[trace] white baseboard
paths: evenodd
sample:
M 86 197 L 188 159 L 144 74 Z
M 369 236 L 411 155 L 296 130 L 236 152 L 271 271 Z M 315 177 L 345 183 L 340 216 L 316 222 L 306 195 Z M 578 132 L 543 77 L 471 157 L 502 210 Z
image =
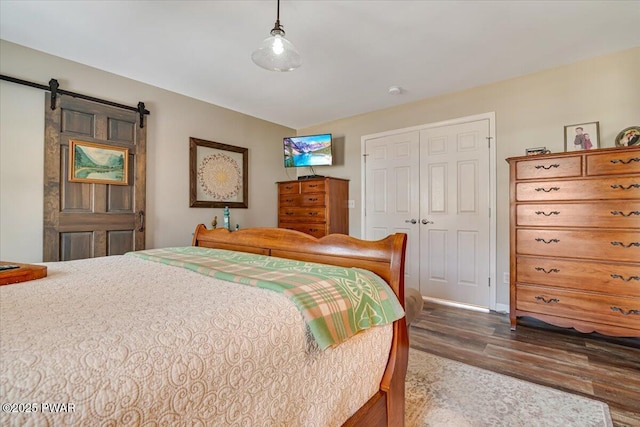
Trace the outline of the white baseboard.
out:
M 423 296 L 423 300 L 431 302 L 438 304 L 466 309 L 476 311 L 488 313 L 489 309 L 485 307 L 475 306 L 476 305 L 467 304 L 446 300 L 435 298 Z

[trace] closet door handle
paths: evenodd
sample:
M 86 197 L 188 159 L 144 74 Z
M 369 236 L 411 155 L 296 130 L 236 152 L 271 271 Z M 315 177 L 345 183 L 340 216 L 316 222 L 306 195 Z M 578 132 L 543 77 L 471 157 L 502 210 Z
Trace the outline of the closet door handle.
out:
M 425 225 L 430 224 L 434 224 L 434 221 L 428 221 L 430 220 L 423 219 L 422 221 L 421 219 L 421 223 Z
M 138 212 L 139 220 L 139 225 L 137 231 L 139 232 L 143 232 L 145 228 L 145 215 L 143 210 L 141 210 Z
M 417 222 L 417 220 L 416 219 L 413 219 L 409 220 L 405 220 L 405 224 L 406 223 L 416 224 Z

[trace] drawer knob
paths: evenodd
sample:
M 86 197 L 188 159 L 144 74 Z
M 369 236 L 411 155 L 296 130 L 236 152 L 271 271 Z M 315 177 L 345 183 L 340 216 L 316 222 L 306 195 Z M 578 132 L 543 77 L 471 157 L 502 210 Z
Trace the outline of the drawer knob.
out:
M 545 299 L 543 296 L 537 296 L 536 295 L 535 300 L 541 301 L 547 304 L 552 303 L 559 303 L 559 300 L 556 298 Z
M 627 282 L 632 281 L 630 280 L 640 281 L 640 276 L 631 276 L 627 278 L 624 278 L 624 276 L 617 274 L 611 274 L 611 277 L 614 279 L 620 279 Z
M 618 184 L 614 184 L 610 186 L 613 189 L 618 189 L 626 190 L 634 188 L 640 188 L 640 184 L 630 184 L 630 185 L 625 187 L 624 185 Z
M 620 163 L 624 164 L 628 164 L 632 162 L 640 162 L 640 158 L 635 157 L 637 158 L 632 158 L 628 160 L 613 159 L 609 161 L 614 164 Z
M 537 271 L 541 271 L 547 274 L 554 273 L 558 273 L 561 271 L 558 269 L 554 268 L 547 270 L 545 268 L 541 267 L 536 267 L 535 270 Z
M 627 214 L 621 211 L 611 211 L 611 214 L 615 216 L 620 215 L 624 217 L 628 217 L 634 215 L 640 215 L 640 211 L 632 211 Z
M 285 202 L 289 203 L 293 202 L 293 199 L 286 199 Z
M 318 198 L 309 198 L 309 201 L 318 201 Z
M 633 246 L 638 247 L 640 247 L 640 242 L 633 242 L 626 245 L 622 242 L 616 241 L 610 242 L 612 246 L 621 246 L 625 248 L 629 248 Z
M 558 187 L 551 187 L 548 189 L 546 189 L 542 187 L 539 187 L 534 189 L 539 192 L 539 191 L 548 192 L 546 193 L 553 191 L 558 191 L 561 189 Z
M 631 314 L 634 315 L 640 315 L 640 310 L 634 309 L 629 310 L 627 311 L 622 308 L 618 307 L 611 307 L 611 310 L 615 312 L 619 312 L 624 315 L 626 316 Z
M 538 169 L 543 169 L 548 170 L 552 168 L 557 168 L 561 165 L 557 164 L 552 164 L 547 167 L 543 165 L 536 165 L 535 168 Z
M 311 216 L 317 216 L 318 214 L 318 212 L 309 212 L 308 214 Z
M 285 212 L 285 215 L 290 216 L 294 215 L 294 213 L 292 212 Z
M 540 242 L 542 242 L 546 244 L 554 243 L 558 243 L 559 241 L 559 239 L 552 239 L 546 240 L 542 238 L 536 238 L 535 241 Z
M 536 215 L 541 215 L 541 214 L 545 216 L 559 215 L 561 213 L 558 211 L 552 211 L 548 213 L 547 213 L 543 211 L 535 211 Z

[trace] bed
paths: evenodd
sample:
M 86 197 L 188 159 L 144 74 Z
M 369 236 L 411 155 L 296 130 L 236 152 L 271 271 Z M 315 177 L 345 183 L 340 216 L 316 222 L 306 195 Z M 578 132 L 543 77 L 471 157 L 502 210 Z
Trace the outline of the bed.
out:
M 232 232 L 223 229 L 209 230 L 201 224 L 195 230 L 192 247 L 159 249 L 123 255 L 47 264 L 49 274 L 45 279 L 0 287 L 0 399 L 4 405 L 0 425 L 207 425 L 404 426 L 404 388 L 408 357 L 408 337 L 401 307 L 391 322 L 377 326 L 366 322 L 380 321 L 381 312 L 363 310 L 355 328 L 339 319 L 345 308 L 331 299 L 325 304 L 311 304 L 302 312 L 299 301 L 308 301 L 307 293 L 292 301 L 299 288 L 316 287 L 316 283 L 303 283 L 301 278 L 322 277 L 322 281 L 359 282 L 373 273 L 383 280 L 380 302 L 402 305 L 404 298 L 404 258 L 407 236 L 399 233 L 378 241 L 363 241 L 338 233 L 319 239 L 295 231 L 260 227 Z M 341 309 L 331 313 L 331 332 L 326 331 L 326 321 L 308 317 L 317 305 L 328 311 L 332 305 Z M 288 280 L 302 285 L 273 287 Z M 234 271 L 220 270 L 222 263 Z M 368 289 L 361 299 L 370 298 Z

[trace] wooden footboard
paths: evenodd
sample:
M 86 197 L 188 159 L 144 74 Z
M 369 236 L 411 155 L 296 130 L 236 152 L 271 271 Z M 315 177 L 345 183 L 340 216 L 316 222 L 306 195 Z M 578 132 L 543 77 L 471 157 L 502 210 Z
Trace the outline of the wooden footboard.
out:
M 248 252 L 299 260 L 366 269 L 374 272 L 384 279 L 391 287 L 404 307 L 404 279 L 406 240 L 406 234 L 397 233 L 377 241 L 367 241 L 340 234 L 332 234 L 319 239 L 297 231 L 275 228 L 251 228 L 233 232 L 223 229 L 208 230 L 201 224 L 195 229 L 192 245 Z M 405 319 L 404 317 L 393 324 L 393 339 L 388 361 L 378 392 L 345 423 L 346 426 L 404 426 L 405 404 L 405 379 L 408 361 L 408 350 L 409 346 Z

